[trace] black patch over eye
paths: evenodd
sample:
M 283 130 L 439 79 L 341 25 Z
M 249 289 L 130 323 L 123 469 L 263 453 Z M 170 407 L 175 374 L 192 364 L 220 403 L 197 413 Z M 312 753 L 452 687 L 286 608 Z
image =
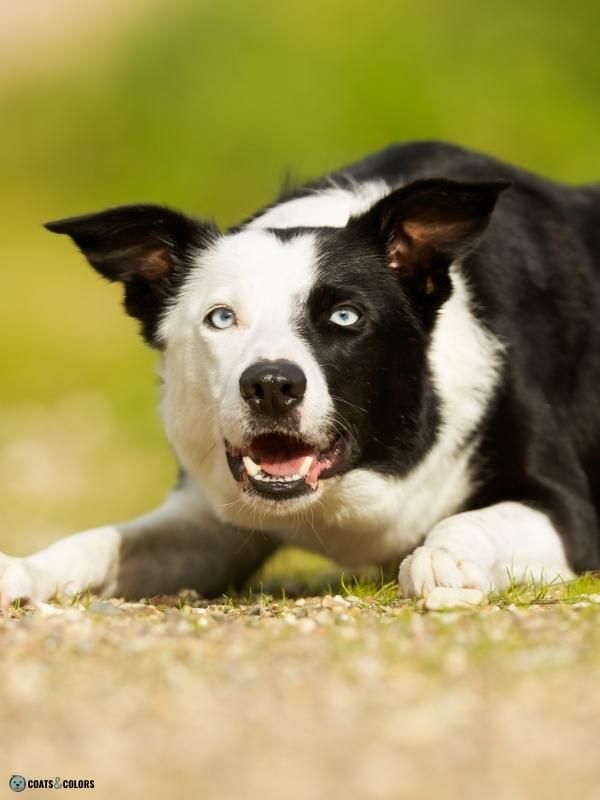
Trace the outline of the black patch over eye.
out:
M 371 308 L 366 308 L 361 288 L 356 292 L 349 291 L 349 287 L 344 281 L 344 285 L 329 284 L 324 282 L 314 287 L 309 297 L 308 304 L 309 318 L 316 329 L 320 329 L 325 336 L 345 332 L 357 334 L 370 326 L 366 324 L 372 319 Z

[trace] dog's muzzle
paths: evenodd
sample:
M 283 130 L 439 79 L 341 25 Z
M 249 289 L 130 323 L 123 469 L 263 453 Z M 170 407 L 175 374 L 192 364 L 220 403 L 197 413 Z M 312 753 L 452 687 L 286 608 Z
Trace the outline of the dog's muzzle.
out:
M 254 363 L 243 371 L 239 382 L 240 392 L 251 413 L 251 423 L 257 434 L 238 447 L 225 441 L 227 459 L 233 477 L 254 494 L 273 500 L 292 499 L 317 490 L 319 479 L 331 476 L 340 470 L 346 462 L 347 449 L 343 437 L 337 434 L 324 449 L 303 437 L 299 432 L 300 408 L 307 386 L 306 376 L 299 366 L 288 360 L 265 360 Z

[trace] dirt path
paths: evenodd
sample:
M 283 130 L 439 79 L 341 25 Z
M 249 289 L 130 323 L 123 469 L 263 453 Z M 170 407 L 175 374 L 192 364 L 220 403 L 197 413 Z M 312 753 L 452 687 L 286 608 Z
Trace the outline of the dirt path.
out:
M 203 604 L 182 599 L 154 605 L 93 603 L 66 609 L 52 607 L 0 621 L 3 782 L 15 771 L 27 777 L 95 779 L 95 790 L 76 793 L 101 798 L 164 798 L 317 800 L 321 798 L 491 800 L 573 797 L 579 800 L 595 800 L 599 795 L 600 691 L 600 604 L 589 598 L 562 604 L 547 599 L 524 608 L 505 602 L 474 610 L 423 614 L 418 606 L 395 600 L 330 596 L 276 602 L 264 596 L 248 603 Z

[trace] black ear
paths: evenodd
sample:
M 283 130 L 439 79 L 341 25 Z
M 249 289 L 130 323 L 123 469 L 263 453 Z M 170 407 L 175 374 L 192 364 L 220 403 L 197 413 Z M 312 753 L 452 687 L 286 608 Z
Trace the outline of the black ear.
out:
M 505 181 L 469 183 L 438 179 L 417 181 L 386 196 L 356 222 L 368 226 L 384 245 L 388 265 L 427 294 L 433 294 L 452 261 L 465 256 L 473 249 L 486 228 L 498 197 L 510 184 Z
M 122 282 L 125 291 L 124 302 L 127 313 L 141 321 L 143 336 L 150 345 L 158 346 L 157 329 L 160 317 L 169 299 L 173 297 L 181 285 L 194 254 L 211 243 L 219 235 L 215 225 L 199 221 L 167 208 L 153 205 L 133 205 L 114 208 L 92 214 L 47 223 L 44 227 L 53 232 L 69 235 L 96 270 L 108 280 Z

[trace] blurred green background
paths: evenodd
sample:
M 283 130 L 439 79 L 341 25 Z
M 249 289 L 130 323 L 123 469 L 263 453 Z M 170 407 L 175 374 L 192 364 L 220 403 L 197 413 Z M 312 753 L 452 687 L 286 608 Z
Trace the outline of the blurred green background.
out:
M 0 18 L 1 331 L 0 456 L 0 550 L 25 553 L 62 533 L 129 517 L 159 502 L 175 473 L 155 412 L 153 357 L 136 335 L 136 325 L 120 311 L 120 290 L 99 280 L 66 239 L 51 236 L 40 227 L 43 221 L 126 202 L 158 201 L 230 224 L 271 198 L 287 170 L 300 178 L 314 176 L 395 140 L 437 137 L 472 146 L 568 182 L 600 179 L 600 5 L 596 2 L 485 2 L 306 0 L 301 3 L 157 0 L 32 0 L 19 4 L 3 3 Z

